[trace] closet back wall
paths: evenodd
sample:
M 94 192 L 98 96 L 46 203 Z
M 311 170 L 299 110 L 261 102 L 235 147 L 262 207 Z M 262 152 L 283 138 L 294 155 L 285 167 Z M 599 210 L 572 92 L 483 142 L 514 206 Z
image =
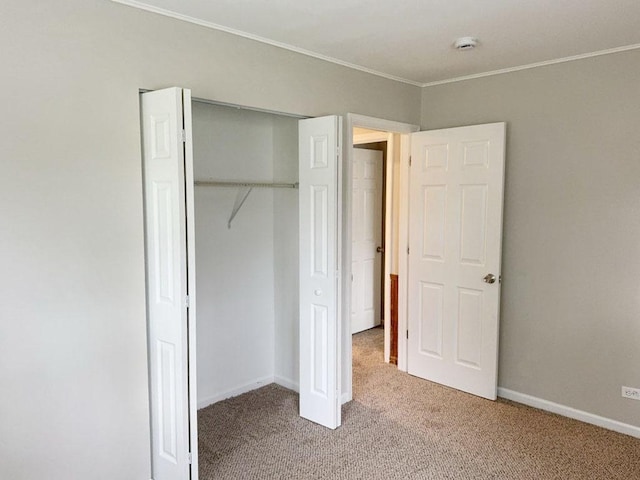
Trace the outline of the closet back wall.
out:
M 285 294 L 277 295 L 275 290 L 297 290 L 297 277 L 293 278 L 289 271 L 291 265 L 275 266 L 276 258 L 282 259 L 286 249 L 291 257 L 291 243 L 297 244 L 297 190 L 254 189 L 235 218 L 229 230 L 227 223 L 236 199 L 238 188 L 216 187 L 197 187 L 195 191 L 196 216 L 198 403 L 200 407 L 273 381 L 276 374 L 276 333 L 289 341 L 292 329 L 297 327 L 297 301 Z M 268 114 L 195 102 L 193 106 L 194 167 L 196 179 L 234 181 L 273 182 L 275 165 L 288 177 L 278 176 L 277 181 L 297 181 L 297 120 Z M 291 363 L 298 354 L 293 345 L 278 345 L 278 364 L 285 373 L 297 371 Z M 281 162 L 283 158 L 293 159 L 295 168 Z M 286 302 L 288 307 L 282 312 L 281 302 Z M 288 157 L 280 154 L 280 149 L 289 152 Z M 294 152 L 286 143 L 292 139 Z M 276 323 L 276 298 L 278 302 L 278 319 Z

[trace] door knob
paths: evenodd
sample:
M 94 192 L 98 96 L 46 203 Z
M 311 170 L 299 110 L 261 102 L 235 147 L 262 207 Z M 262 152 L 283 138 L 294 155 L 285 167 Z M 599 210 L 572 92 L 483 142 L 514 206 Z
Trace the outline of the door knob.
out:
M 483 279 L 484 282 L 490 284 L 491 284 L 495 283 L 496 279 L 496 277 L 494 274 L 488 273 Z
M 376 249 L 377 254 L 378 253 L 382 253 L 384 252 L 384 248 L 380 246 L 379 245 Z
M 313 292 L 315 296 L 321 296 L 322 294 L 322 290 L 320 289 L 315 289 L 317 290 L 313 290 L 315 291 Z

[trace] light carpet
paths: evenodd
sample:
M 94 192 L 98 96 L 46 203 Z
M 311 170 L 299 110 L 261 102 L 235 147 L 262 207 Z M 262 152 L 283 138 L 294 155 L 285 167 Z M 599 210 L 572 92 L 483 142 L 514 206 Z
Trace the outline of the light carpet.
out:
M 504 400 L 493 402 L 410 376 L 383 362 L 382 353 L 383 331 L 374 329 L 353 336 L 354 400 L 342 407 L 342 427 L 333 431 L 298 417 L 298 394 L 273 384 L 198 411 L 200 480 L 249 479 L 597 479 L 640 479 L 640 440 L 577 421 Z

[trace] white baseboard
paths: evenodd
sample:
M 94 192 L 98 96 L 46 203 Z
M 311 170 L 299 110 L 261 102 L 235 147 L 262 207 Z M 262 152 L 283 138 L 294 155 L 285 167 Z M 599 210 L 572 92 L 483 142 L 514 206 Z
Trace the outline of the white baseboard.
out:
M 274 378 L 274 382 L 279 385 L 284 387 L 297 393 L 299 393 L 299 385 L 298 383 L 284 377 L 275 374 Z
M 212 404 L 228 398 L 234 397 L 262 387 L 275 381 L 273 376 L 267 376 L 265 377 L 259 378 L 252 381 L 225 391 L 219 394 L 198 400 L 198 409 L 206 407 Z
M 504 388 L 498 386 L 498 396 L 516 402 L 574 419 L 611 430 L 638 438 L 640 438 L 640 427 L 635 426 L 597 415 L 570 407 Z
M 348 392 L 344 392 L 341 396 L 341 404 L 344 404 L 352 400 L 352 395 Z

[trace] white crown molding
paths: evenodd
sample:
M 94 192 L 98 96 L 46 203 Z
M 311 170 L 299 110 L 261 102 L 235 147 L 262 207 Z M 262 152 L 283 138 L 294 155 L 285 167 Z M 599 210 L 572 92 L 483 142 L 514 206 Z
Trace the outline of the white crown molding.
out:
M 158 14 L 212 29 L 221 31 L 280 48 L 349 68 L 387 79 L 419 87 L 423 85 L 421 82 L 414 81 L 377 71 L 369 68 L 354 64 L 307 50 L 284 43 L 272 40 L 228 27 L 199 19 L 143 3 L 136 0 L 110 0 L 114 2 Z
M 113 2 L 158 14 L 212 29 L 228 33 L 245 38 L 339 65 L 387 79 L 423 88 L 474 79 L 497 75 L 589 58 L 632 50 L 640 48 L 640 44 L 635 44 L 566 57 L 540 62 L 464 76 L 452 78 L 431 82 L 420 82 L 396 76 L 344 61 L 297 47 L 217 24 L 154 6 L 135 0 L 110 0 Z
M 556 59 L 524 65 L 486 72 L 465 76 L 457 77 L 438 81 L 423 83 L 419 86 L 423 88 L 462 81 L 509 73 L 529 69 L 573 61 L 611 54 L 623 52 L 640 48 L 640 44 L 634 44 L 603 50 Z
M 498 386 L 498 396 L 505 399 L 557 414 L 607 429 L 635 437 L 640 439 L 640 427 L 628 424 L 580 410 L 564 405 L 555 403 L 550 401 L 504 388 Z

